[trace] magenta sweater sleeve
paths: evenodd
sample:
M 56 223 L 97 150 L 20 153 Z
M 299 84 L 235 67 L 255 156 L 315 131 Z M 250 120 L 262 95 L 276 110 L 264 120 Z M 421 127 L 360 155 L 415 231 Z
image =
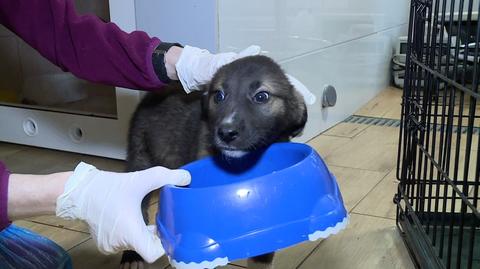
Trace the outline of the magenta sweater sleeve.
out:
M 152 51 L 161 43 L 159 39 L 149 37 L 145 32 L 137 31 L 126 33 L 113 23 L 105 23 L 95 15 L 81 15 L 77 14 L 72 0 L 0 0 L 0 23 L 15 33 L 44 56 L 56 65 L 80 78 L 94 82 L 136 89 L 156 89 L 164 85 L 155 74 L 152 63 Z
M 10 223 L 8 216 L 7 206 L 8 200 L 8 185 L 9 173 L 4 164 L 0 161 L 0 231 L 7 227 Z

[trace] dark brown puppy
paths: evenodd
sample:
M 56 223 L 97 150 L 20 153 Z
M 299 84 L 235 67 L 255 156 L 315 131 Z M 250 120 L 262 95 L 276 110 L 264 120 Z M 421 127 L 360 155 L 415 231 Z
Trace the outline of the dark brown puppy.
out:
M 204 86 L 204 91 L 186 95 L 178 84 L 170 85 L 168 89 L 160 94 L 150 93 L 141 102 L 131 121 L 127 162 L 127 171 L 134 171 L 156 166 L 176 168 L 206 155 L 222 154 L 228 158 L 240 158 L 248 153 L 265 147 L 275 142 L 287 141 L 302 132 L 307 119 L 307 112 L 303 97 L 293 87 L 279 65 L 266 56 L 250 56 L 235 61 L 219 69 L 209 84 Z M 256 257 L 251 260 L 270 266 L 273 258 L 273 253 Z M 122 262 L 127 263 L 138 260 L 139 256 L 131 252 L 125 252 Z M 143 204 L 144 214 L 146 208 L 150 203 L 147 197 Z

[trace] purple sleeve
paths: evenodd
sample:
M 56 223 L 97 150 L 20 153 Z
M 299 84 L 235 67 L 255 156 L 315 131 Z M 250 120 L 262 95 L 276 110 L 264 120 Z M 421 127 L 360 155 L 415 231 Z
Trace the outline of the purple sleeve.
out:
M 9 173 L 4 164 L 0 161 L 0 231 L 7 227 L 10 224 L 10 220 L 8 218 L 8 213 L 7 209 L 8 201 L 8 185 Z
M 73 0 L 0 0 L 0 23 L 11 30 L 56 65 L 80 78 L 94 82 L 136 89 L 157 89 L 164 85 L 155 74 L 152 63 L 152 52 L 160 43 L 159 39 L 149 37 L 145 32 L 137 31 L 126 33 L 113 23 L 105 23 L 95 15 L 77 15 Z

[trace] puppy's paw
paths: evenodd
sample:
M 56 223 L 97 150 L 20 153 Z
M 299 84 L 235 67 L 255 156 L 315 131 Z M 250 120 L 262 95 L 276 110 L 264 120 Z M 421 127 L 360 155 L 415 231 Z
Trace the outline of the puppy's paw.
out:
M 121 260 L 119 269 L 145 269 L 146 265 L 143 259 L 139 254 L 134 251 L 124 251 Z
M 273 261 L 274 257 L 274 253 L 269 253 L 262 255 L 253 257 L 248 259 L 247 262 L 247 268 L 250 269 L 274 269 L 274 263 Z

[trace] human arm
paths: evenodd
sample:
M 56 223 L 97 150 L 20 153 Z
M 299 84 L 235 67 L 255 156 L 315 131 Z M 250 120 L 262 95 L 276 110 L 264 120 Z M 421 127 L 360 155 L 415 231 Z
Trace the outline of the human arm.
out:
M 68 179 L 72 174 L 72 171 L 43 175 L 11 174 L 9 179 L 8 194 L 8 216 L 10 220 L 16 220 L 41 215 L 51 215 L 55 214 L 57 197 L 59 197 L 63 192 L 65 184 Z
M 93 82 L 136 89 L 158 89 L 171 79 L 180 79 L 183 86 L 187 86 L 186 90 L 194 89 L 198 83 L 205 83 L 204 78 L 210 79 L 214 71 L 224 64 L 234 60 L 237 54 L 231 53 L 212 54 L 194 47 L 188 47 L 187 53 L 182 53 L 183 49 L 177 45 L 167 49 L 165 57 L 154 57 L 154 51 L 162 43 L 158 38 L 150 37 L 143 31 L 124 32 L 116 24 L 104 22 L 93 14 L 78 15 L 73 0 L 36 0 L 22 1 L 0 0 L 0 23 L 15 33 L 50 61 L 64 70 L 72 73 L 78 77 Z M 250 50 L 251 53 L 258 54 L 259 48 L 254 51 Z M 185 63 L 177 66 L 178 61 Z M 154 69 L 154 65 L 163 67 Z
M 69 72 L 81 78 L 95 82 L 130 88 L 154 89 L 163 85 L 153 70 L 152 62 L 152 52 L 160 43 L 160 39 L 149 37 L 145 32 L 137 31 L 126 33 L 113 23 L 106 23 L 94 15 L 80 15 L 76 12 L 73 0 L 38 0 L 20 1 L 0 0 L 0 23 L 14 32 L 54 64 Z

